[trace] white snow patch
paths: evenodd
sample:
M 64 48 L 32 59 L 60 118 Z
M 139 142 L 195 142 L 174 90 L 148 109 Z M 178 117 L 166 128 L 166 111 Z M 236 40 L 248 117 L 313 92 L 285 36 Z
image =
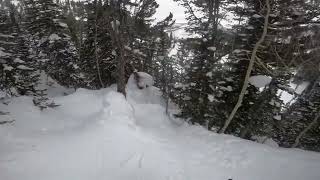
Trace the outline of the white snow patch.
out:
M 255 28 L 252 26 L 247 26 L 246 29 L 253 30 Z
M 144 72 L 137 72 L 137 75 L 138 73 L 140 79 L 139 80 L 139 86 L 142 87 L 143 87 L 147 88 L 153 86 L 154 82 L 154 81 L 152 76 Z
M 260 18 L 261 16 L 257 14 L 255 14 L 251 17 L 256 18 Z
M 19 58 L 15 58 L 14 61 L 16 63 L 26 63 L 24 61 Z
M 194 82 L 190 83 L 190 86 L 196 86 L 196 83 L 192 83 Z
M 230 92 L 234 89 L 230 86 L 224 87 L 225 86 L 220 86 L 220 88 L 221 90 Z
M 281 115 L 276 115 L 272 117 L 274 118 L 274 119 L 279 121 L 283 118 L 282 117 Z
M 249 79 L 249 83 L 257 88 L 262 88 L 270 84 L 270 83 L 272 79 L 270 76 L 261 75 L 257 75 L 255 76 L 251 76 Z
M 215 52 L 216 51 L 216 47 L 208 47 L 207 49 L 210 51 Z
M 59 23 L 59 24 L 61 27 L 68 28 L 68 25 L 66 23 L 60 22 Z
M 213 74 L 212 72 L 208 72 L 207 71 L 206 76 L 212 78 Z
M 23 70 L 33 70 L 33 68 L 28 67 L 24 65 L 18 65 L 17 68 Z
M 214 102 L 216 100 L 214 96 L 214 95 L 209 94 L 208 96 L 208 100 L 211 102 Z
M 56 34 L 51 34 L 49 37 L 50 42 L 53 42 L 61 39 L 61 37 Z
M 253 136 L 252 139 L 259 143 L 264 144 L 271 147 L 275 147 L 275 148 L 279 147 L 278 143 L 276 142 L 271 138 L 265 137 L 267 136 L 261 136 L 263 137 L 259 136 Z

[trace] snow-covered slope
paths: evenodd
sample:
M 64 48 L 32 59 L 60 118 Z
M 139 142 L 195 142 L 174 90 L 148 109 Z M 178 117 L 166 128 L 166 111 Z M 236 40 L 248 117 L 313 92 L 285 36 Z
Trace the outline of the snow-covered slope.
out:
M 15 119 L 14 124 L 0 125 L 0 180 L 226 180 L 230 178 L 234 180 L 315 180 L 320 179 L 320 154 L 296 149 L 289 149 L 275 148 L 225 135 L 220 135 L 209 132 L 198 126 L 190 126 L 182 122 L 167 117 L 160 94 L 156 88 L 152 87 L 142 90 L 128 88 L 128 101 L 120 94 L 116 93 L 114 86 L 100 91 L 92 91 L 81 89 L 68 96 L 61 96 L 54 98 L 55 102 L 62 105 L 54 109 L 48 109 L 42 112 L 32 105 L 32 99 L 28 97 L 15 98 L 8 106 L 0 105 L 1 109 L 11 112 L 11 118 Z

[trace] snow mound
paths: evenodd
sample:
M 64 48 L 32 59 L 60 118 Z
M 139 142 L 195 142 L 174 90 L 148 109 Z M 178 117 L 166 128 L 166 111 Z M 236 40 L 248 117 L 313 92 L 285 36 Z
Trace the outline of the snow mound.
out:
M 146 73 L 142 72 L 136 72 L 139 76 L 139 83 L 137 84 L 136 76 L 133 73 L 129 78 L 126 88 L 128 96 L 127 99 L 133 104 L 158 104 L 156 103 L 164 104 L 161 91 L 157 88 L 153 86 L 154 81 L 152 76 Z M 143 87 L 145 88 L 140 88 L 138 87 Z
M 272 79 L 270 76 L 261 75 L 257 75 L 255 76 L 251 76 L 249 79 L 249 83 L 257 88 L 262 88 L 270 84 L 270 83 Z
M 153 86 L 154 82 L 153 77 L 150 75 L 144 72 L 134 72 L 129 78 L 127 86 L 131 89 L 144 89 Z
M 112 92 L 107 93 L 103 100 L 103 111 L 106 116 L 107 117 L 120 115 L 130 117 L 134 116 L 133 115 L 133 108 L 128 103 L 125 98 L 122 94 L 111 91 Z M 122 108 L 119 108 L 120 107 Z
M 266 136 L 261 137 L 257 136 L 253 136 L 252 139 L 259 143 L 264 144 L 271 147 L 279 147 L 278 143 L 276 142 L 271 138 L 265 137 Z

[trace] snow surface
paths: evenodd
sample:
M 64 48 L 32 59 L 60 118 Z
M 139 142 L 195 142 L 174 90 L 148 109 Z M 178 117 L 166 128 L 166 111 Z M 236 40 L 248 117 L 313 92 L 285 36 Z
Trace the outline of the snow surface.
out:
M 279 147 L 279 145 L 271 138 L 270 138 L 263 136 L 261 137 L 257 136 L 253 136 L 252 139 L 259 143 L 264 144 L 271 147 Z
M 137 73 L 139 77 L 139 81 L 138 83 L 139 87 L 146 88 L 153 86 L 154 82 L 154 80 L 152 76 L 144 72 L 135 72 Z M 128 84 L 128 88 L 133 89 L 138 89 L 137 85 L 136 84 L 136 79 L 135 81 L 134 76 L 133 74 L 129 77 Z
M 55 97 L 54 101 L 62 106 L 52 109 L 41 111 L 32 105 L 32 97 L 15 97 L 8 106 L 0 104 L 0 109 L 10 113 L 11 118 L 16 122 L 0 126 L 0 180 L 7 180 L 115 180 L 226 180 L 230 178 L 237 180 L 311 180 L 320 179 L 320 154 L 296 149 L 287 149 L 271 147 L 267 145 L 244 140 L 227 135 L 220 135 L 210 132 L 198 126 L 191 126 L 179 120 L 165 114 L 164 102 L 158 89 L 154 87 L 149 87 L 139 91 L 130 80 L 127 89 L 127 100 L 115 90 L 115 86 L 98 91 L 79 89 L 73 94 Z M 0 116 L 0 120 L 4 117 Z
M 44 72 L 42 71 L 39 78 L 40 80 L 38 85 L 37 83 L 36 89 L 41 90 L 47 90 L 46 92 L 47 96 L 51 98 L 52 97 L 58 97 L 73 93 L 75 90 L 71 88 L 66 88 L 57 83 L 56 81 L 49 76 Z
M 291 87 L 286 87 L 287 92 L 285 91 L 279 90 L 278 94 L 281 94 L 281 100 L 283 100 L 284 104 L 286 104 L 290 102 L 291 104 L 295 102 L 296 101 L 292 99 L 296 97 L 292 94 L 294 93 L 299 94 L 301 94 L 307 87 L 310 83 L 305 81 L 298 85 L 293 83 L 292 81 L 289 85 Z M 288 92 L 287 91 L 292 91 L 289 93 L 290 92 Z M 293 92 L 292 90 L 293 90 L 295 91 Z
M 272 79 L 270 76 L 261 75 L 257 75 L 255 76 L 251 76 L 249 79 L 249 83 L 257 88 L 262 88 L 270 84 L 270 83 Z

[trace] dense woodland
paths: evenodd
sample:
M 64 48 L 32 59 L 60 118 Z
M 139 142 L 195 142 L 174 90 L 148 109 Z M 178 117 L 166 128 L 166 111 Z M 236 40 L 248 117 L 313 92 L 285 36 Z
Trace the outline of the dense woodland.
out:
M 46 89 L 37 88 L 43 75 L 50 77 L 65 87 L 74 88 L 101 89 L 116 83 L 119 92 L 126 95 L 125 86 L 129 76 L 135 72 L 146 72 L 154 77 L 156 86 L 161 89 L 167 102 L 174 102 L 182 111 L 174 116 L 184 119 L 192 124 L 200 125 L 214 132 L 230 134 L 246 139 L 255 140 L 259 137 L 263 137 L 262 141 L 271 138 L 283 147 L 296 147 L 320 152 L 320 2 L 316 0 L 174 0 L 186 9 L 185 14 L 188 23 L 185 30 L 190 36 L 178 39 L 173 33 L 179 26 L 175 24 L 174 12 L 161 20 L 154 18 L 158 5 L 156 0 L 34 0 L 0 0 L 0 89 L 7 97 L 24 96 L 34 96 L 34 104 L 43 109 L 57 106 L 46 97 Z M 250 77 L 266 77 L 270 82 L 260 87 L 250 83 Z M 232 27 L 223 26 L 223 22 L 228 14 L 232 14 Z M 292 99 L 288 103 L 280 99 L 283 93 L 291 94 Z M 295 91 L 304 85 L 302 93 Z

